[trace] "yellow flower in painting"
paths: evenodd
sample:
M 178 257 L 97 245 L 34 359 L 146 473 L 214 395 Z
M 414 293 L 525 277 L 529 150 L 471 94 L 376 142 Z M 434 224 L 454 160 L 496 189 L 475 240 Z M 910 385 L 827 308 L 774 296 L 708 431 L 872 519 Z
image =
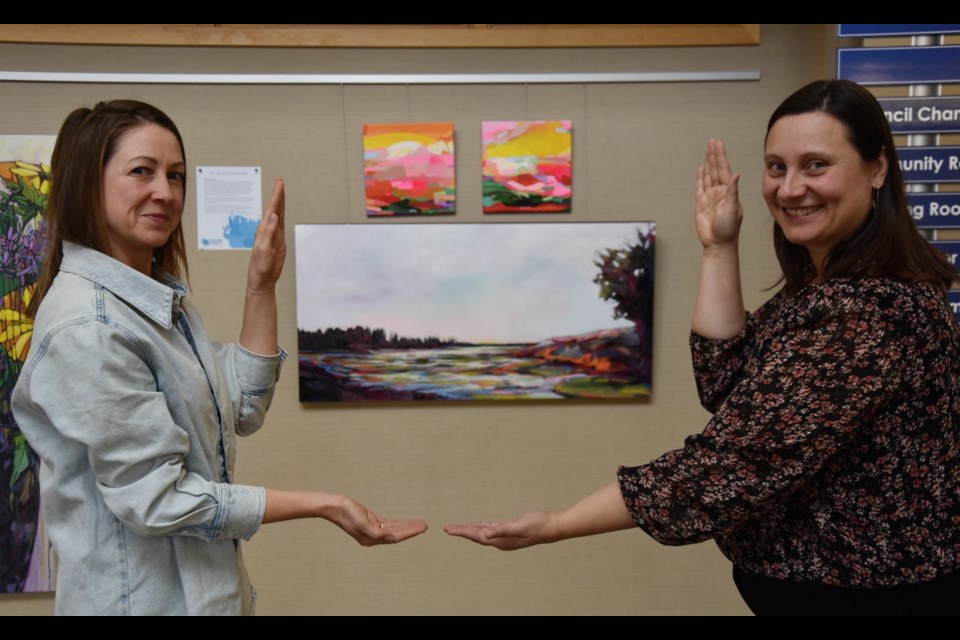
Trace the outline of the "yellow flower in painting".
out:
M 47 165 L 43 163 L 33 164 L 18 160 L 15 164 L 16 166 L 10 169 L 11 173 L 21 177 L 25 182 L 29 184 L 40 194 L 45 195 L 49 192 L 51 168 Z
M 38 285 L 34 283 L 23 288 L 12 291 L 4 297 L 0 306 L 0 343 L 13 361 L 22 363 L 25 359 L 29 350 L 33 328 L 33 320 L 27 313 L 27 309 Z

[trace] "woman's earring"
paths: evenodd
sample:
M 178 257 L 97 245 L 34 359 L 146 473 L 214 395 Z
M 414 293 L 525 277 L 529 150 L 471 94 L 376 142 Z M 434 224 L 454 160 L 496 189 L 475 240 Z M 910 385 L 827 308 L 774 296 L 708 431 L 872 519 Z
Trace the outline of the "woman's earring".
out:
M 877 207 L 879 197 L 880 189 L 882 188 L 882 184 L 881 187 L 876 187 L 872 190 L 874 190 L 873 197 L 873 208 L 876 209 Z

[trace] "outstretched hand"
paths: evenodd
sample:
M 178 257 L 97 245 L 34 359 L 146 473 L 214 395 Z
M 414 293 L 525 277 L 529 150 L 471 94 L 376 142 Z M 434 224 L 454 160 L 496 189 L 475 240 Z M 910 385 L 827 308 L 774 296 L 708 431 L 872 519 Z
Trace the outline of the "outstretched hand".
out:
M 450 535 L 468 539 L 480 544 L 495 547 L 502 550 L 514 550 L 559 540 L 560 536 L 556 520 L 556 513 L 537 511 L 525 513 L 512 520 L 504 522 L 480 522 L 465 524 L 450 524 L 443 529 Z
M 273 291 L 282 271 L 286 254 L 285 231 L 285 190 L 283 180 L 278 177 L 271 197 L 257 230 L 249 264 L 247 287 L 255 293 Z
M 400 542 L 420 534 L 427 530 L 427 523 L 421 520 L 403 520 L 382 518 L 352 498 L 338 494 L 316 491 L 295 491 L 267 489 L 265 510 L 262 523 L 278 522 L 303 518 L 323 518 L 335 524 L 362 545 L 367 546 Z
M 711 139 L 708 143 L 704 164 L 699 167 L 696 186 L 695 223 L 698 235 L 705 250 L 737 242 L 743 214 L 743 209 L 739 199 L 738 190 L 739 174 L 732 173 L 723 141 Z
M 338 506 L 336 513 L 331 515 L 329 519 L 363 546 L 370 546 L 400 542 L 423 533 L 427 530 L 427 522 L 420 520 L 410 520 L 383 518 L 351 498 L 343 496 L 342 502 Z

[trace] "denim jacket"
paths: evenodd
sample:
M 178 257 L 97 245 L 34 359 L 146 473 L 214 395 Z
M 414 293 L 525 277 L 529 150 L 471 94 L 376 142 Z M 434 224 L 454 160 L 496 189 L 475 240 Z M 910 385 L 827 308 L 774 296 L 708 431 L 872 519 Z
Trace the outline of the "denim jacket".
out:
M 22 431 L 43 462 L 40 475 L 45 521 L 58 559 L 56 610 L 58 614 L 252 614 L 253 594 L 239 552 L 239 539 L 250 539 L 261 523 L 267 499 L 264 488 L 232 484 L 237 435 L 249 435 L 262 425 L 285 354 L 267 357 L 250 353 L 237 344 L 215 345 L 207 337 L 199 315 L 186 298 L 186 285 L 165 274 L 152 279 L 100 252 L 66 242 L 61 269 L 37 313 L 31 350 L 14 392 L 13 411 Z

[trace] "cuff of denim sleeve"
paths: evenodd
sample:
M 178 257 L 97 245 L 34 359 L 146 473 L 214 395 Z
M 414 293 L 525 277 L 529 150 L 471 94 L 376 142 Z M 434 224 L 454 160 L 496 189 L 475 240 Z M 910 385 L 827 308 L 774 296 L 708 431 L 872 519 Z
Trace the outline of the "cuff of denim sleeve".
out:
M 241 385 L 249 388 L 262 389 L 272 387 L 279 379 L 281 370 L 284 362 L 289 355 L 284 349 L 280 348 L 277 354 L 269 356 L 261 355 L 248 350 L 238 343 L 235 352 L 235 363 L 238 379 Z
M 261 525 L 265 513 L 266 503 L 266 491 L 264 487 L 219 483 L 218 488 L 218 502 L 219 506 L 216 518 L 215 529 L 217 538 L 227 538 L 248 540 L 254 535 Z

